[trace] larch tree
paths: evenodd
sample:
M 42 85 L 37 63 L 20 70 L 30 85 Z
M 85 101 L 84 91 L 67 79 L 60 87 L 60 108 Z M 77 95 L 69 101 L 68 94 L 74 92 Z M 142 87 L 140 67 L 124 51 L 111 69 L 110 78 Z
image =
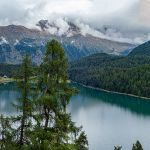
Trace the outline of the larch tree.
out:
M 79 142 L 81 144 L 80 149 L 82 150 L 87 149 L 88 143 L 86 137 L 86 135 L 81 130 L 81 128 L 77 128 L 73 122 L 71 120 L 71 116 L 67 113 L 66 108 L 70 100 L 71 96 L 77 92 L 77 90 L 76 89 L 71 87 L 68 83 L 68 63 L 65 54 L 65 52 L 60 43 L 55 40 L 51 40 L 53 41 L 47 43 L 45 56 L 41 65 L 40 66 L 38 73 L 38 89 L 40 93 L 40 96 L 38 97 L 37 104 L 38 112 L 41 112 L 40 113 L 37 118 L 37 122 L 39 122 L 39 120 L 42 120 L 43 124 L 38 124 L 37 131 L 42 128 L 42 136 L 38 133 L 40 132 L 35 132 L 35 137 L 37 137 L 37 133 L 39 138 L 38 141 L 41 141 L 41 146 L 47 147 L 47 150 L 50 146 L 52 149 L 64 147 L 66 149 L 70 147 L 76 147 L 76 149 Z
M 32 103 L 30 99 L 30 95 L 31 87 L 30 79 L 32 75 L 32 65 L 30 57 L 27 55 L 25 55 L 19 71 L 16 76 L 18 88 L 20 89 L 21 93 L 21 97 L 19 99 L 19 105 L 16 106 L 19 111 L 20 111 L 19 116 L 15 119 L 18 123 L 20 126 L 18 127 L 19 135 L 19 139 L 18 143 L 21 145 L 23 145 L 28 142 L 26 137 L 25 136 L 26 129 L 30 127 L 30 123 L 31 123 L 29 119 L 31 115 L 32 111 Z

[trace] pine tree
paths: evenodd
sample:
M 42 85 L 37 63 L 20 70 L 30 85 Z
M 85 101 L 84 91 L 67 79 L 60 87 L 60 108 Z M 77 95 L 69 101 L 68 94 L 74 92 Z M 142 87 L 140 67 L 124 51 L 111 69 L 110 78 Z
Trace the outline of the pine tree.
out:
M 68 77 L 67 72 L 68 66 L 67 61 L 64 50 L 58 42 L 54 40 L 53 40 L 47 44 L 47 48 L 43 62 L 40 67 L 39 69 L 38 82 L 38 88 L 40 92 L 40 96 L 38 97 L 37 104 L 38 112 L 41 112 L 38 116 L 36 122 L 41 122 L 38 120 L 42 120 L 45 124 L 38 124 L 38 126 L 35 131 L 38 131 L 33 133 L 34 137 L 39 137 L 38 141 L 42 141 L 41 146 L 47 147 L 47 150 L 49 146 L 54 148 L 57 147 L 64 147 L 66 148 L 71 145 L 71 144 L 67 143 L 71 140 L 72 141 L 72 146 L 76 147 L 77 146 L 76 142 L 79 137 L 80 144 L 80 146 L 85 148 L 86 149 L 87 149 L 88 141 L 87 143 L 86 135 L 81 132 L 81 128 L 79 128 L 75 127 L 75 125 L 71 120 L 70 114 L 67 114 L 66 109 L 66 107 L 69 102 L 72 95 L 76 93 L 76 90 L 69 85 L 68 82 Z M 39 128 L 41 129 L 42 135 L 38 132 Z M 80 139 L 84 139 L 84 144 L 82 140 L 82 143 Z
M 51 109 L 53 109 L 53 111 L 57 111 L 50 107 L 53 105 L 47 103 L 54 102 L 55 100 L 55 108 L 56 106 L 57 105 L 59 105 L 59 109 L 62 109 L 62 107 L 65 112 L 66 110 L 66 106 L 69 102 L 71 96 L 75 93 L 75 89 L 69 87 L 67 82 L 68 78 L 67 71 L 67 66 L 68 66 L 66 57 L 65 56 L 64 50 L 58 42 L 54 40 L 53 40 L 47 44 L 47 49 L 45 55 L 45 57 L 42 64 L 41 64 L 39 72 L 41 73 L 39 77 L 39 82 L 40 92 L 42 93 L 43 97 L 42 96 L 43 102 L 43 110 L 45 118 L 45 130 L 48 126 L 49 119 L 49 114 L 51 111 Z
M 14 116 L 10 118 L 0 117 L 0 132 L 2 135 L 2 139 L 0 136 L 0 148 L 3 148 L 3 150 L 10 150 L 10 146 L 12 150 L 38 150 L 88 150 L 88 143 L 87 138 L 81 127 L 76 127 L 74 121 L 73 123 L 71 119 L 71 115 L 67 113 L 66 108 L 69 102 L 72 95 L 77 91 L 68 84 L 67 66 L 67 61 L 64 50 L 58 42 L 53 40 L 47 44 L 47 48 L 43 62 L 39 68 L 37 74 L 33 73 L 35 77 L 33 82 L 31 62 L 30 58 L 26 55 L 21 66 L 21 68 L 17 75 L 17 79 L 18 87 L 21 92 L 21 97 L 19 100 L 19 104 L 15 107 L 20 110 L 20 111 L 18 116 Z M 35 99 L 31 99 L 31 91 L 34 90 L 34 95 L 36 95 Z
M 31 106 L 30 94 L 29 95 L 31 88 L 30 82 L 30 78 L 32 75 L 31 60 L 29 56 L 27 55 L 25 55 L 25 56 L 22 63 L 21 67 L 17 75 L 17 79 L 18 87 L 21 91 L 21 98 L 19 100 L 20 105 L 16 107 L 20 110 L 21 113 L 19 117 L 17 118 L 19 122 L 20 126 L 19 128 L 20 132 L 18 144 L 22 145 L 27 142 L 27 139 L 25 137 L 25 130 L 29 127 L 30 121 L 28 120 L 30 116 L 32 111 Z
M 12 130 L 11 126 L 12 122 L 9 117 L 5 117 L 1 115 L 0 118 L 0 149 L 4 149 L 6 146 L 7 144 L 7 147 L 11 147 L 14 143 L 12 142 L 13 140 L 12 139 L 13 137 Z
M 122 146 L 116 146 L 115 145 L 114 150 L 121 150 L 122 148 Z
M 143 150 L 141 143 L 138 141 L 134 144 L 133 145 L 132 150 Z

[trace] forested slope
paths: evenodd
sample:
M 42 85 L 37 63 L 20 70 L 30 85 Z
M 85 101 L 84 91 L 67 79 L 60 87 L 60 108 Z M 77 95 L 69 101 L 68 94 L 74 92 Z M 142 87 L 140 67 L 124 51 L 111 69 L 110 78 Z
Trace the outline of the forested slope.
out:
M 150 97 L 150 57 L 148 56 L 132 56 L 122 57 L 105 54 L 97 54 L 87 57 L 86 57 L 78 61 L 73 62 L 70 66 L 69 75 L 70 73 L 70 79 L 77 82 L 87 85 L 92 86 L 97 88 L 101 88 L 107 90 L 125 93 L 137 95 L 139 96 Z

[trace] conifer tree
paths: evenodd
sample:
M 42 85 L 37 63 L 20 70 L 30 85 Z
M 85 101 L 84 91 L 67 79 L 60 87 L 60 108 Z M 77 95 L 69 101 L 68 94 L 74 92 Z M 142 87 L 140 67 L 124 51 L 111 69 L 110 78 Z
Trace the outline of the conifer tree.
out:
M 31 62 L 30 58 L 26 55 L 21 66 L 20 72 L 18 72 L 17 77 L 18 88 L 20 89 L 21 93 L 21 97 L 19 103 L 16 107 L 20 111 L 18 116 L 14 116 L 10 118 L 2 117 L 0 119 L 0 132 L 2 135 L 2 139 L 0 136 L 0 148 L 3 148 L 3 150 L 10 150 L 10 146 L 12 150 L 62 150 L 88 150 L 88 143 L 87 138 L 81 127 L 76 127 L 74 121 L 73 123 L 71 119 L 71 115 L 67 113 L 66 107 L 69 102 L 72 95 L 77 91 L 68 84 L 67 65 L 67 61 L 64 50 L 58 42 L 53 40 L 47 44 L 47 49 L 42 63 L 38 70 L 37 74 L 33 73 L 36 78 L 33 82 Z M 31 92 L 34 88 L 34 94 L 37 98 L 31 99 Z
M 21 145 L 22 145 L 27 142 L 27 139 L 25 137 L 25 130 L 29 127 L 30 121 L 28 120 L 30 116 L 32 111 L 31 106 L 30 93 L 29 95 L 31 88 L 30 82 L 30 78 L 32 75 L 31 60 L 29 56 L 27 55 L 25 55 L 25 56 L 22 63 L 19 71 L 17 75 L 17 80 L 18 86 L 21 92 L 21 98 L 19 100 L 19 104 L 21 104 L 17 106 L 17 109 L 19 109 L 21 113 L 17 119 L 20 119 L 18 120 L 17 120 L 20 125 L 19 128 L 20 133 L 19 134 L 19 139 L 18 143 Z
M 138 141 L 134 144 L 133 145 L 132 150 L 143 150 L 141 143 Z
M 87 149 L 88 141 L 87 143 L 86 135 L 81 132 L 81 128 L 77 128 L 73 122 L 71 120 L 71 116 L 66 111 L 66 107 L 69 102 L 72 95 L 76 93 L 76 90 L 69 85 L 68 82 L 68 77 L 67 72 L 68 66 L 67 61 L 64 50 L 61 46 L 56 40 L 53 40 L 47 44 L 47 47 L 44 59 L 39 69 L 38 82 L 38 88 L 40 92 L 40 95 L 37 101 L 37 105 L 38 111 L 40 113 L 37 118 L 37 122 L 39 122 L 39 118 L 44 123 L 39 125 L 36 130 L 37 131 L 41 128 L 42 136 L 37 132 L 33 132 L 34 137 L 37 137 L 37 133 L 39 138 L 40 139 L 37 140 L 42 141 L 41 146 L 48 147 L 46 148 L 51 147 L 54 149 L 57 147 L 65 147 L 66 149 L 70 147 L 74 148 L 78 146 L 77 143 L 79 144 L 80 142 L 80 149 L 82 150 Z M 71 144 L 69 144 L 69 141 L 71 141 Z
M 116 146 L 115 145 L 114 150 L 121 150 L 122 148 L 122 146 Z

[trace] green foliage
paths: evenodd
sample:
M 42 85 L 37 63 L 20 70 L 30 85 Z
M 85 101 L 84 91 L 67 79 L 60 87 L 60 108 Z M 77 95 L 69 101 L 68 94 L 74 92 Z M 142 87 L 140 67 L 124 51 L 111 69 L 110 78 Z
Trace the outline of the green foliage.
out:
M 17 76 L 18 82 L 18 86 L 21 91 L 22 98 L 21 96 L 20 101 L 20 106 L 17 106 L 20 110 L 22 113 L 23 114 L 19 116 L 20 120 L 17 119 L 17 122 L 20 121 L 20 129 L 19 144 L 22 145 L 28 141 L 25 135 L 28 129 L 31 125 L 31 120 L 29 119 L 32 112 L 32 107 L 31 103 L 32 103 L 29 97 L 30 97 L 30 92 L 31 88 L 30 77 L 32 76 L 31 61 L 29 56 L 27 54 L 24 58 L 21 66 Z
M 133 94 L 139 96 L 150 97 L 150 57 L 120 57 L 104 54 L 96 54 L 98 55 L 93 55 L 86 58 L 84 58 L 79 61 L 73 62 L 71 66 L 69 72 L 71 81 L 72 80 L 81 83 L 85 85 L 92 86 L 97 88 L 101 88 L 106 90 L 115 91 L 123 93 Z
M 141 143 L 138 141 L 134 144 L 133 145 L 132 150 L 143 150 Z M 121 150 L 122 148 L 122 146 L 116 146 L 115 145 L 114 150 Z
M 133 145 L 132 150 L 143 150 L 141 143 L 138 141 L 134 144 Z
M 17 78 L 18 86 L 21 92 L 20 105 L 15 107 L 20 111 L 19 116 L 14 116 L 10 118 L 5 117 L 1 116 L 0 121 L 0 132 L 2 136 L 0 139 L 0 149 L 5 150 L 11 149 L 18 150 L 88 150 L 88 143 L 87 138 L 81 127 L 76 127 L 74 121 L 73 123 L 71 119 L 71 115 L 67 113 L 66 108 L 70 100 L 71 96 L 76 93 L 76 89 L 72 88 L 68 83 L 67 67 L 68 65 L 67 60 L 65 56 L 64 51 L 60 44 L 57 41 L 53 40 L 47 44 L 47 48 L 43 62 L 36 70 L 33 74 L 30 59 L 27 55 L 24 59 L 19 72 L 18 71 Z M 36 79 L 30 77 L 32 76 L 36 76 Z
M 37 125 L 35 129 L 32 133 L 32 140 L 35 145 L 34 144 L 35 147 L 38 142 L 40 147 L 42 146 L 46 147 L 43 149 L 69 149 L 69 147 L 74 147 L 81 146 L 81 150 L 87 149 L 87 145 L 88 145 L 86 137 L 86 135 L 83 136 L 83 140 L 87 142 L 83 145 L 82 141 L 78 146 L 76 143 L 77 138 L 80 142 L 80 136 L 82 135 L 81 128 L 79 128 L 75 127 L 75 125 L 71 120 L 71 119 L 70 115 L 66 113 L 66 107 L 69 102 L 70 98 L 74 93 L 75 95 L 75 89 L 69 86 L 67 82 L 68 78 L 67 71 L 67 60 L 65 56 L 64 51 L 61 46 L 57 41 L 53 40 L 51 42 L 47 44 L 47 50 L 42 64 L 41 64 L 39 69 L 37 90 L 38 90 L 40 94 L 36 102 L 36 112 L 37 112 L 35 121 L 37 122 Z M 44 123 L 40 123 L 41 120 Z
M 14 77 L 14 75 L 17 69 L 18 70 L 20 67 L 20 65 L 16 65 L 6 64 L 0 64 L 0 76 L 4 76 L 5 75 L 9 77 Z
M 133 56 L 143 56 L 141 55 L 146 56 L 150 56 L 150 41 L 149 41 L 145 43 L 140 45 L 141 46 L 138 46 L 132 50 L 132 52 L 128 55 Z
M 121 150 L 123 148 L 120 146 L 116 146 L 115 145 L 114 150 Z
M 96 54 L 86 57 L 85 57 L 79 60 L 72 62 L 71 63 L 70 70 L 75 69 L 86 69 L 94 67 L 95 69 L 104 68 L 131 68 L 136 67 L 140 65 L 143 65 L 150 64 L 150 57 L 148 56 L 134 56 L 134 57 L 129 55 L 129 56 L 124 57 L 120 56 L 111 55 L 103 53 L 98 53 L 100 54 Z

